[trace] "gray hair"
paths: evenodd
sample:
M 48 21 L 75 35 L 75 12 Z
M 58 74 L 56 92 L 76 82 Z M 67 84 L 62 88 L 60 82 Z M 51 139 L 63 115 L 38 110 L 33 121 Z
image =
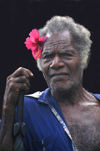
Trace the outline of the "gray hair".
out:
M 47 36 L 49 38 L 53 33 L 58 32 L 62 32 L 66 30 L 68 30 L 71 34 L 73 38 L 73 44 L 76 49 L 77 50 L 78 50 L 81 57 L 81 65 L 83 69 L 87 67 L 88 62 L 90 54 L 90 50 L 92 42 L 90 38 L 91 35 L 89 30 L 83 26 L 75 22 L 71 17 L 67 16 L 61 17 L 63 16 L 55 16 L 53 17 L 49 20 L 48 20 L 46 24 L 43 28 L 39 29 L 39 32 L 41 36 Z M 41 63 L 40 60 L 42 59 L 37 59 L 37 65 L 40 71 L 41 69 L 42 71 L 41 67 Z

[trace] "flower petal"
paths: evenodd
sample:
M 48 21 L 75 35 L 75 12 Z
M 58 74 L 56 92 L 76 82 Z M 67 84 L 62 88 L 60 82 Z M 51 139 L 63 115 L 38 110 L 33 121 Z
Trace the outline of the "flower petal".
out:
M 27 49 L 31 49 L 32 45 L 32 42 L 29 37 L 27 38 L 26 39 L 25 44 L 27 48 Z
M 38 47 L 37 51 L 33 51 L 32 54 L 35 60 L 36 59 L 41 58 L 41 53 L 42 51 L 40 47 Z
M 39 42 L 43 42 L 44 41 L 44 37 L 40 37 L 39 40 Z
M 33 41 L 31 42 L 37 43 L 40 37 L 40 35 L 37 29 L 35 29 L 31 31 L 29 35 L 31 40 Z
M 35 47 L 31 47 L 32 52 L 36 52 L 37 50 L 37 45 L 33 46 Z
M 44 41 L 48 38 L 46 37 L 40 37 L 39 40 L 39 42 L 46 42 Z

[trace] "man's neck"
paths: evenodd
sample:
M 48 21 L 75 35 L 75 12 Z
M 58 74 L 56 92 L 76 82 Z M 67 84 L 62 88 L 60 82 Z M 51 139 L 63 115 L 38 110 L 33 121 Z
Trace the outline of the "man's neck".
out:
M 58 90 L 53 93 L 52 94 L 54 98 L 55 98 L 58 103 L 58 104 L 67 105 L 73 105 L 77 104 L 86 100 L 88 100 L 89 96 L 89 94 L 82 86 L 82 85 L 77 86 L 79 87 L 69 90 L 64 90 L 66 91 L 59 89 L 61 90 Z

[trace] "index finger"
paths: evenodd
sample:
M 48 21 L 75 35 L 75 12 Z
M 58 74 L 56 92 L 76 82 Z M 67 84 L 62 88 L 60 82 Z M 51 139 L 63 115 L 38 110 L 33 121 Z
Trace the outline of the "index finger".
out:
M 34 75 L 30 70 L 23 67 L 19 67 L 12 75 L 13 77 L 22 76 L 20 75 L 25 75 L 27 77 L 33 77 Z

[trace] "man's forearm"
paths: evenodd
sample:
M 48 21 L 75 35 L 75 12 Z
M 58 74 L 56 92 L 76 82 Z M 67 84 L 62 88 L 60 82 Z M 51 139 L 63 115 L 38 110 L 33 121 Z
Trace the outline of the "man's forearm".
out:
M 13 151 L 13 128 L 14 118 L 14 114 L 13 116 L 11 115 L 12 116 L 7 116 L 7 113 L 2 113 L 6 115 L 2 117 L 1 127 L 0 132 L 0 151 Z

